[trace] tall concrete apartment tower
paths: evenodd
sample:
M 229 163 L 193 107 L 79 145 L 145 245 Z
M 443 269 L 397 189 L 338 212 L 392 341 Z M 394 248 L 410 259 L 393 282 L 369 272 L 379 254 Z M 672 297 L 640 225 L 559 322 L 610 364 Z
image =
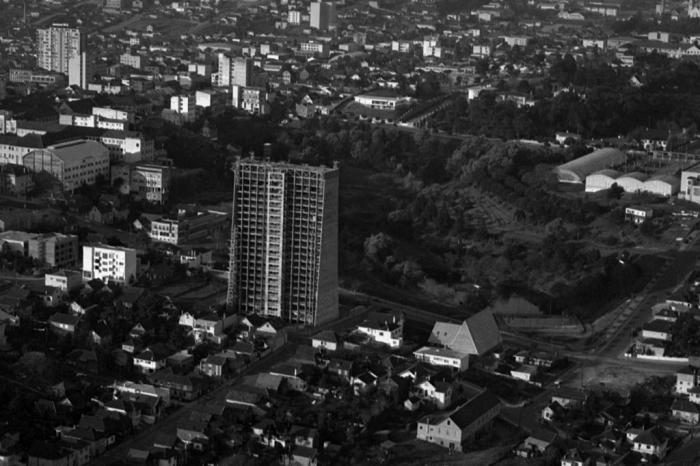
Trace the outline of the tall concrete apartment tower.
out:
M 251 86 L 252 82 L 253 66 L 253 62 L 251 58 L 245 57 L 236 57 L 231 60 L 231 85 L 245 87 Z
M 336 29 L 337 16 L 335 3 L 331 1 L 315 1 L 310 3 L 310 26 L 312 29 L 316 29 L 324 31 Z
M 37 29 L 37 66 L 46 70 L 62 73 L 68 75 L 68 84 L 86 88 L 88 79 L 87 46 L 87 36 L 77 28 L 72 28 L 65 24 L 54 24 L 48 28 Z
M 229 280 L 227 304 L 241 314 L 257 314 L 280 317 L 288 322 L 317 325 L 338 317 L 337 266 L 339 168 L 317 167 L 245 159 L 237 161 L 234 167 L 234 188 Z

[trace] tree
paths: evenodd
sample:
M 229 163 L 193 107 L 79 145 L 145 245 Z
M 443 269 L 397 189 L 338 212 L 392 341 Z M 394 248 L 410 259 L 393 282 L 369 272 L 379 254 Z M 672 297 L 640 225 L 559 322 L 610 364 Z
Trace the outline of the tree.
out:
M 623 188 L 616 183 L 613 183 L 611 187 L 610 187 L 608 191 L 607 196 L 609 199 L 619 199 L 621 198 L 623 193 L 624 193 L 624 188 Z

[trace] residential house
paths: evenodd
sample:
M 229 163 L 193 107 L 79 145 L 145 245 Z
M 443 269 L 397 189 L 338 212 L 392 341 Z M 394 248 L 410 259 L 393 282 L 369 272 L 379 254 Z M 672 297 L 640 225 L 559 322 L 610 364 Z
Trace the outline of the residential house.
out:
M 653 456 L 659 459 L 663 459 L 665 457 L 668 450 L 668 445 L 669 439 L 660 429 L 654 428 L 653 428 L 642 431 L 634 440 L 632 450 L 646 457 L 650 457 Z
M 337 337 L 333 331 L 329 330 L 325 330 L 320 332 L 312 337 L 312 348 L 318 348 L 323 349 L 329 351 L 336 351 L 338 347 Z
M 511 377 L 531 383 L 535 382 L 536 377 L 539 371 L 536 366 L 528 365 L 523 365 L 519 367 L 511 370 L 510 373 Z
M 358 375 L 351 377 L 350 382 L 353 388 L 355 395 L 365 394 L 373 390 L 377 386 L 377 382 L 378 378 L 372 373 L 368 371 L 366 371 Z
M 256 388 L 270 391 L 274 392 L 278 392 L 281 388 L 286 387 L 286 378 L 282 376 L 277 374 L 263 373 L 259 373 L 256 378 L 255 383 Z
M 565 413 L 565 410 L 559 403 L 553 402 L 545 406 L 542 410 L 542 418 L 546 421 L 552 421 L 555 417 L 560 416 Z
M 557 387 L 551 397 L 551 403 L 557 403 L 563 407 L 581 406 L 585 401 L 587 397 L 586 392 L 580 389 L 569 387 Z
M 154 373 L 166 366 L 167 352 L 160 348 L 156 347 L 148 347 L 134 357 L 133 364 L 135 369 L 143 373 Z
M 194 365 L 194 356 L 190 353 L 188 349 L 183 349 L 172 354 L 167 357 L 166 362 L 166 366 L 170 368 L 174 371 L 180 373 L 184 373 L 188 372 L 193 369 Z
M 404 317 L 402 313 L 398 312 L 388 313 L 370 312 L 364 321 L 358 325 L 357 330 L 360 333 L 366 335 L 374 342 L 386 345 L 393 349 L 399 348 L 403 343 L 403 335 Z
M 478 432 L 489 427 L 492 420 L 500 414 L 501 406 L 497 397 L 487 391 L 483 391 L 456 409 L 446 414 L 431 414 L 418 421 L 417 428 L 417 438 L 439 445 L 454 451 L 462 451 L 462 445 L 466 440 L 471 438 Z
M 240 325 L 247 328 L 247 333 L 244 335 L 250 338 L 258 336 L 265 338 L 271 338 L 277 336 L 284 326 L 283 323 L 271 318 L 267 318 L 256 314 L 252 314 L 244 317 L 240 320 Z
M 692 403 L 700 404 L 700 386 L 696 386 L 688 390 L 689 401 L 694 402 Z
M 270 370 L 269 373 L 272 375 L 276 375 L 282 377 L 286 380 L 287 385 L 290 389 L 303 392 L 307 390 L 307 383 L 302 377 L 302 371 L 300 366 L 284 364 Z
M 219 378 L 224 375 L 227 364 L 227 359 L 220 356 L 213 355 L 209 355 L 208 357 L 200 361 L 199 369 L 200 373 L 210 377 L 215 377 Z
M 642 338 L 667 341 L 671 341 L 672 337 L 672 330 L 673 324 L 665 320 L 653 320 L 647 323 L 642 326 Z
M 74 334 L 81 317 L 63 313 L 56 313 L 51 315 L 48 320 L 50 327 L 55 333 L 63 335 L 70 334 Z
M 318 449 L 296 445 L 292 450 L 290 456 L 286 457 L 283 464 L 291 466 L 318 466 Z
M 200 412 L 192 412 L 190 418 L 177 425 L 177 437 L 187 448 L 191 448 L 197 450 L 204 450 L 208 444 L 209 440 L 207 433 L 212 415 Z
M 676 373 L 676 377 L 675 392 L 678 394 L 688 394 L 690 390 L 698 386 L 698 376 L 700 373 L 697 368 L 690 367 L 682 369 Z
M 700 420 L 700 411 L 697 405 L 689 401 L 682 398 L 676 398 L 671 407 L 672 416 L 680 421 L 691 424 L 697 424 Z
M 329 363 L 327 367 L 328 372 L 332 374 L 336 375 L 342 379 L 349 381 L 351 372 L 353 367 L 353 362 L 351 361 L 339 359 L 332 359 Z
M 529 437 L 524 440 L 522 444 L 517 447 L 516 452 L 517 455 L 525 458 L 542 455 L 545 451 L 557 438 L 557 434 L 547 430 L 539 429 L 533 432 Z
M 469 359 L 470 355 L 456 351 L 454 351 L 448 348 L 432 347 L 426 346 L 417 350 L 413 353 L 417 360 L 435 366 L 444 366 L 452 368 L 460 372 L 469 368 Z
M 236 407 L 249 408 L 255 410 L 259 410 L 259 404 L 262 400 L 262 396 L 257 388 L 245 386 L 238 386 L 238 387 L 230 390 L 226 396 L 226 403 Z
M 438 409 L 446 409 L 452 404 L 453 386 L 451 383 L 443 381 L 432 381 L 427 379 L 416 384 L 414 391 L 418 396 L 424 400 L 430 401 L 436 405 Z
M 214 310 L 211 310 L 200 315 L 195 315 L 191 313 L 187 312 L 182 313 L 179 319 L 179 325 L 190 328 L 196 342 L 201 342 L 205 340 L 210 340 L 217 344 L 223 343 L 227 338 L 225 331 L 234 325 L 237 320 L 237 315 L 233 314 L 219 313 Z
M 199 397 L 201 393 L 202 386 L 199 380 L 191 376 L 175 374 L 170 372 L 162 371 L 154 373 L 150 378 L 153 384 L 159 387 L 168 389 L 172 398 L 185 401 L 191 401 Z

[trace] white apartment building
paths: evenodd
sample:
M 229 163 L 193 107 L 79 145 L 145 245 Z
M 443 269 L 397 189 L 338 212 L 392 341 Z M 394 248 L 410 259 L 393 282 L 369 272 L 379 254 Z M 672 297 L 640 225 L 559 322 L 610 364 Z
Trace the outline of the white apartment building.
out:
M 137 132 L 108 130 L 99 137 L 99 141 L 108 148 L 111 162 L 121 162 L 132 163 L 153 160 L 155 150 L 153 141 L 145 138 L 141 133 Z
M 109 178 L 109 150 L 99 142 L 88 140 L 77 140 L 49 146 L 45 149 L 36 149 L 26 154 L 22 159 L 22 164 L 33 172 L 47 172 L 61 182 L 64 190 L 72 190 L 86 184 L 94 184 L 99 175 Z
M 182 96 L 172 96 L 170 103 L 170 109 L 181 115 L 185 117 L 185 119 L 191 121 L 195 119 L 195 96 L 180 95 Z
M 137 252 L 135 249 L 97 244 L 99 245 L 87 245 L 83 246 L 83 265 L 82 269 L 84 282 L 95 279 L 103 280 L 106 283 L 110 282 L 127 283 L 132 279 L 136 278 L 138 271 L 138 261 Z
M 265 115 L 265 114 L 269 113 L 269 105 L 267 102 L 267 94 L 264 89 L 255 87 L 250 87 L 232 86 L 232 103 L 235 108 L 241 109 L 251 114 Z
M 98 128 L 107 130 L 126 131 L 129 125 L 128 121 L 124 120 L 117 120 L 104 118 L 98 115 L 92 114 L 61 114 L 59 117 L 59 124 L 63 125 L 94 128 Z
M 290 10 L 287 16 L 287 20 L 288 24 L 297 26 L 301 24 L 302 15 L 300 11 Z
M 127 53 L 120 55 L 120 64 L 132 67 L 136 69 L 141 69 L 143 62 L 143 57 L 139 54 L 134 55 Z
M 115 109 L 108 107 L 92 107 L 92 114 L 107 120 L 124 121 L 133 123 L 135 120 L 135 116 L 133 112 L 124 111 L 124 110 Z
M 177 245 L 179 237 L 178 233 L 179 227 L 179 221 L 176 219 L 169 219 L 160 217 L 162 218 L 155 218 L 150 220 L 150 227 L 147 231 L 148 235 L 151 240 Z
M 87 36 L 76 28 L 71 28 L 66 24 L 54 24 L 48 28 L 38 29 L 36 42 L 37 66 L 46 70 L 62 73 L 68 76 L 68 84 L 86 88 L 88 79 L 87 66 Z
M 321 57 L 328 57 L 330 50 L 328 45 L 324 43 L 314 42 L 302 42 L 299 46 L 299 51 L 302 55 L 306 55 L 310 56 L 317 55 Z

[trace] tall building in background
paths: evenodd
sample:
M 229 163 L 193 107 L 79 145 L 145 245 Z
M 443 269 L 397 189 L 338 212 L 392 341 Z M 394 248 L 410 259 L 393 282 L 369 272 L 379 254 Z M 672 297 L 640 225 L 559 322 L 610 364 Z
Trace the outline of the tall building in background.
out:
M 251 86 L 253 70 L 253 62 L 251 58 L 243 57 L 236 57 L 231 62 L 231 75 L 230 84 L 234 86 L 239 86 L 246 87 Z
M 336 12 L 335 3 L 331 1 L 315 1 L 310 3 L 310 26 L 312 29 L 316 29 L 324 31 L 335 29 L 337 16 Z
M 65 24 L 53 24 L 51 27 L 37 30 L 37 67 L 47 70 L 62 73 L 68 76 L 68 84 L 86 88 L 88 79 L 87 46 L 87 36 L 77 28 L 72 28 Z
M 220 87 L 229 87 L 231 84 L 231 69 L 232 65 L 230 57 L 224 53 L 218 53 L 218 65 L 217 80 L 216 85 Z
M 234 189 L 229 281 L 227 304 L 241 314 L 258 314 L 281 317 L 289 322 L 316 325 L 338 317 L 337 270 L 339 168 L 315 167 L 246 159 L 237 161 L 234 167 Z

